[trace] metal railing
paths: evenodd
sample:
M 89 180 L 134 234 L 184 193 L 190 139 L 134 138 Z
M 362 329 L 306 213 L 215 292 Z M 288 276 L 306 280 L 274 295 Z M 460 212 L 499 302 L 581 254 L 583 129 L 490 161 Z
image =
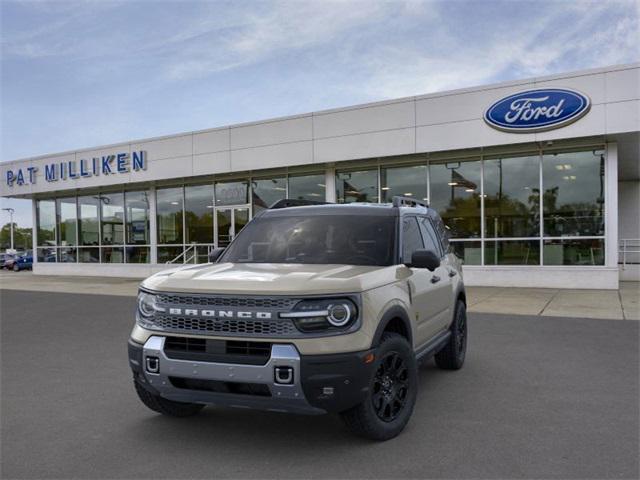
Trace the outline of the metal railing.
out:
M 619 239 L 619 262 L 622 266 L 622 269 L 625 269 L 626 265 L 631 264 L 636 264 L 640 263 L 640 239 L 636 238 L 637 239 Z
M 172 260 L 166 262 L 167 264 L 171 264 L 176 263 L 179 259 L 183 259 L 182 263 L 189 263 L 193 262 L 194 264 L 197 263 L 197 255 L 196 248 L 197 244 L 193 243 L 188 247 L 184 249 L 182 253 L 181 253 Z

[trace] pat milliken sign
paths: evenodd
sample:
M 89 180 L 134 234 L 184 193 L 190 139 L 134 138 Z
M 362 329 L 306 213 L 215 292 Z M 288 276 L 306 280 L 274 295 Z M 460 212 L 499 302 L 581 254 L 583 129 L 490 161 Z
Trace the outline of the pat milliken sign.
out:
M 484 114 L 484 121 L 493 128 L 512 133 L 528 133 L 544 131 L 563 127 L 579 119 L 588 113 L 591 103 L 588 96 L 575 90 L 569 89 L 551 88 L 553 89 L 534 89 L 521 92 L 502 98 L 489 107 Z
M 131 153 L 117 153 L 84 159 L 50 163 L 43 166 L 43 171 L 38 167 L 33 166 L 7 170 L 4 176 L 6 183 L 9 187 L 36 184 L 39 176 L 48 182 L 71 179 L 81 179 L 89 177 L 115 175 L 146 170 L 147 164 L 147 156 L 145 151 L 135 151 Z

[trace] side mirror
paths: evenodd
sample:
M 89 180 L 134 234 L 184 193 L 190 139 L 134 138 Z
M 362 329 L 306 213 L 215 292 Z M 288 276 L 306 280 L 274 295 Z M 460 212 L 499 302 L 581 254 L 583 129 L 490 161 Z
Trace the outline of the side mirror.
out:
M 218 247 L 213 249 L 209 252 L 208 257 L 210 263 L 215 263 L 225 250 L 225 248 L 222 248 Z
M 425 268 L 429 270 L 429 271 L 433 271 L 440 266 L 441 262 L 440 258 L 433 252 L 434 251 L 421 249 L 413 252 L 411 260 L 411 264 L 406 265 L 413 268 Z

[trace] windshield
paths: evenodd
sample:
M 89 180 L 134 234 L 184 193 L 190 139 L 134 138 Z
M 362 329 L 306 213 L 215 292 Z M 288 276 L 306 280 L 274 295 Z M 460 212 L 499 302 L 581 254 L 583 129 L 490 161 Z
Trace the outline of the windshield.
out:
M 388 266 L 394 263 L 396 217 L 388 216 L 316 215 L 312 216 L 295 216 L 259 217 L 250 222 L 240 233 L 221 258 L 219 262 L 251 263 L 345 264 L 354 265 Z

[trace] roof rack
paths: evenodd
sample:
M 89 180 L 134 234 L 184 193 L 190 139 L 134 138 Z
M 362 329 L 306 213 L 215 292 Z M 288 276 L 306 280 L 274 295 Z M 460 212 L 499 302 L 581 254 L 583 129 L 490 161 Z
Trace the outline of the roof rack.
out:
M 392 201 L 392 207 L 416 207 L 421 206 L 426 208 L 430 208 L 428 202 L 409 197 L 403 196 L 393 196 Z
M 282 199 L 277 201 L 268 208 L 271 209 L 280 209 L 284 208 L 304 206 L 319 205 L 325 205 L 331 203 L 329 202 L 319 201 L 299 199 Z

